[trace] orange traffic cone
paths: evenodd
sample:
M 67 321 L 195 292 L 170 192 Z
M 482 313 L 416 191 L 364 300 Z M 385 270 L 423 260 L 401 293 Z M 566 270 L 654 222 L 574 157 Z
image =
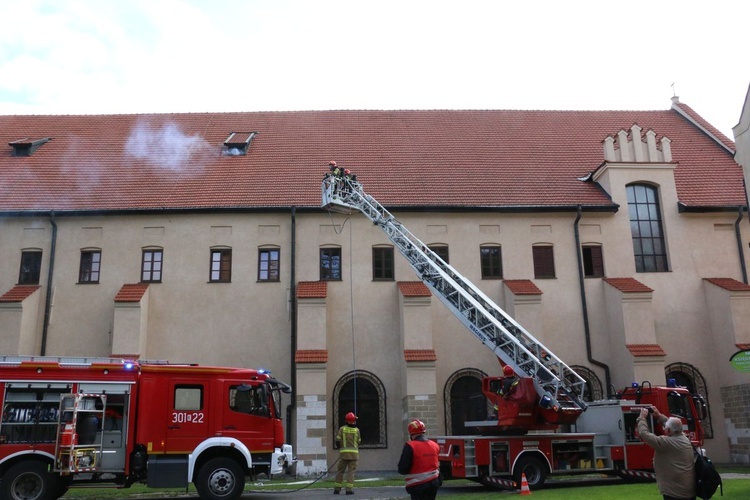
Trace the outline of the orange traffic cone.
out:
M 522 495 L 531 495 L 531 492 L 526 478 L 525 473 L 522 473 L 521 489 L 519 494 Z

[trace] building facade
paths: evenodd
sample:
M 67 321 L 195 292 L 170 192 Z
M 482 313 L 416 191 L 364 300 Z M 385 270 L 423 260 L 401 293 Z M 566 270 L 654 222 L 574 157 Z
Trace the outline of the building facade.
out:
M 295 447 L 300 475 L 324 472 L 337 457 L 333 437 L 346 412 L 356 411 L 364 440 L 359 467 L 364 470 L 394 470 L 409 418 L 422 418 L 431 434 L 465 434 L 463 422 L 486 418 L 488 409 L 480 390 L 481 376 L 499 373 L 499 361 L 428 291 L 384 234 L 361 214 L 330 213 L 320 208 L 320 184 L 330 159 L 353 170 L 365 187 L 409 229 L 587 380 L 590 400 L 604 397 L 634 381 L 662 384 L 670 377 L 707 397 L 710 409 L 706 446 L 717 462 L 748 460 L 738 443 L 748 434 L 748 422 L 734 419 L 734 392 L 748 389 L 747 375 L 733 370 L 727 360 L 736 350 L 750 348 L 750 292 L 746 270 L 750 237 L 741 168 L 734 159 L 734 143 L 675 98 L 669 110 L 636 112 L 440 111 L 366 111 L 89 116 L 0 116 L 0 135 L 9 146 L 0 158 L 0 353 L 12 355 L 118 356 L 264 368 L 295 388 L 285 404 L 289 440 Z

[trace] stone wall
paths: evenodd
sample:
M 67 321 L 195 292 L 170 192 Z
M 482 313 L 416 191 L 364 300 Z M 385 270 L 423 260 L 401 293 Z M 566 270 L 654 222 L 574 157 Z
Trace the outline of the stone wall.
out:
M 721 397 L 723 402 L 729 446 L 729 451 L 731 463 L 735 463 L 750 464 L 750 412 L 747 411 L 750 406 L 750 384 L 743 384 L 741 385 L 721 387 Z

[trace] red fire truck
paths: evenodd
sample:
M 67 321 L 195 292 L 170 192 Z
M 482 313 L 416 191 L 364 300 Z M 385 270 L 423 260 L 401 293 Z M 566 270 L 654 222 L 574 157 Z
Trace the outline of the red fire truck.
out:
M 282 474 L 295 463 L 291 446 L 286 444 L 280 416 L 282 392 L 290 393 L 290 387 L 261 370 L 102 358 L 0 356 L 0 399 L 3 405 L 0 423 L 0 498 L 16 500 L 51 500 L 59 498 L 71 487 L 96 484 L 123 488 L 140 481 L 150 487 L 186 487 L 192 481 L 203 499 L 237 499 L 243 491 L 246 476 Z
M 407 229 L 375 199 L 366 193 L 354 176 L 327 174 L 322 181 L 322 207 L 331 211 L 349 214 L 354 210 L 360 211 L 386 234 L 422 281 L 468 330 L 496 354 L 504 369 L 510 367 L 509 384 L 504 388 L 505 377 L 490 377 L 483 379 L 483 394 L 498 412 L 488 420 L 466 422 L 467 435 L 434 437 L 441 447 L 440 456 L 441 470 L 445 478 L 464 478 L 501 487 L 516 488 L 524 474 L 531 489 L 540 488 L 549 474 L 609 474 L 633 478 L 653 479 L 653 450 L 640 441 L 636 433 L 636 419 L 642 408 L 654 406 L 664 415 L 680 417 L 696 447 L 703 444 L 702 420 L 705 410 L 704 399 L 669 381 L 667 387 L 652 387 L 649 382 L 635 383 L 606 401 L 584 402 L 585 380 L 543 345 L 472 283 L 441 258 Z M 656 424 L 657 434 L 664 431 Z

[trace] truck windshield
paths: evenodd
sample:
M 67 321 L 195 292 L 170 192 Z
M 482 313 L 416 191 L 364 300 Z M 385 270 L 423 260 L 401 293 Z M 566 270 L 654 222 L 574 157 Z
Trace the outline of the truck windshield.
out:
M 234 385 L 230 386 L 229 399 L 229 404 L 232 411 L 254 415 L 263 416 L 270 416 L 267 391 L 265 384 L 255 386 L 244 384 L 240 385 Z
M 688 396 L 675 391 L 670 391 L 667 395 L 668 408 L 671 415 L 688 419 L 693 419 L 694 417 L 690 403 L 692 399 Z

